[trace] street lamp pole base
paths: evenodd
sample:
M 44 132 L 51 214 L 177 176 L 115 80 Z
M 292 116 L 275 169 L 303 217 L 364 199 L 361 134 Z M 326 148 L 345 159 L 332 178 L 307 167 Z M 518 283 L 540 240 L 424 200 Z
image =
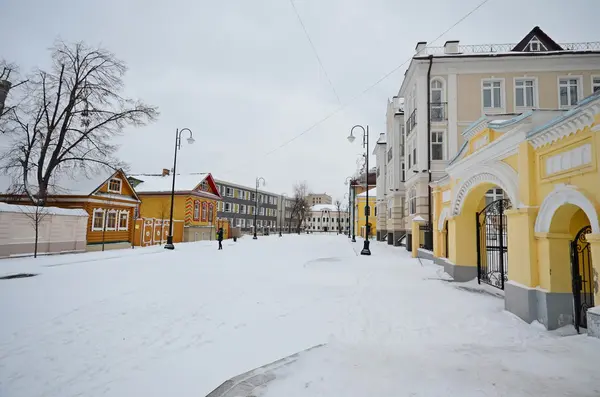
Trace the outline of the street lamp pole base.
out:
M 164 247 L 164 249 L 173 250 L 175 249 L 173 242 L 173 236 L 168 236 L 167 238 L 167 242 Z
M 356 242 L 356 240 L 355 235 L 352 235 L 351 243 L 352 242 Z
M 371 252 L 369 248 L 370 243 L 367 239 L 366 241 L 365 239 L 363 249 L 361 251 L 361 255 L 371 255 Z
M 254 240 L 258 239 L 257 236 L 256 232 L 254 232 L 253 237 Z
M 280 231 L 279 233 L 279 237 L 282 237 L 282 233 Z

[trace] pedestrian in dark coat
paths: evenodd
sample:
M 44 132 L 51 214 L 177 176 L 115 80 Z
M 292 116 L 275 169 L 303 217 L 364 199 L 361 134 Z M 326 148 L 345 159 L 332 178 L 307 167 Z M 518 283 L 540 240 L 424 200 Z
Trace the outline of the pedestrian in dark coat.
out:
M 218 249 L 221 250 L 222 250 L 223 231 L 223 228 L 220 228 L 217 234 L 218 243 L 219 243 Z

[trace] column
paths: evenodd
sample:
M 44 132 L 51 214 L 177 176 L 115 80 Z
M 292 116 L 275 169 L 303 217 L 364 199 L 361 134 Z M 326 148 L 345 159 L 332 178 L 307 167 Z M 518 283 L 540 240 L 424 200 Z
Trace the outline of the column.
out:
M 508 275 L 508 279 L 529 287 L 536 287 L 539 283 L 537 260 L 536 240 L 534 233 L 534 226 L 537 213 L 537 209 L 529 208 L 523 209 L 513 209 L 505 211 L 507 222 L 507 234 L 508 238 L 507 245 L 508 262 L 505 266 L 505 270 Z
M 448 219 L 449 247 L 449 263 L 444 263 L 444 270 L 453 277 L 455 281 L 468 281 L 477 277 L 477 245 L 476 222 L 476 213 L 465 213 Z
M 418 254 L 418 249 L 420 245 L 420 223 L 417 221 L 413 219 L 411 227 L 412 233 L 412 238 L 411 247 L 412 249 L 411 253 L 413 258 L 417 258 Z
M 594 303 L 595 307 L 588 310 L 587 313 L 587 317 L 588 335 L 600 338 L 600 263 L 600 234 L 587 234 L 586 239 L 589 243 L 592 256 L 593 275 L 594 275 L 593 285 L 595 286 Z

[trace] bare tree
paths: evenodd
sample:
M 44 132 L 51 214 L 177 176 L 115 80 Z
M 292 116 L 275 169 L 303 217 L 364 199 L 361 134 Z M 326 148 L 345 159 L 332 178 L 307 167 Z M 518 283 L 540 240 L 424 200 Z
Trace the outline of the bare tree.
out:
M 8 63 L 4 60 L 0 60 L 0 119 L 5 114 L 14 109 L 15 105 L 6 107 L 6 101 L 11 90 L 14 90 L 28 81 L 26 80 L 21 80 L 16 65 Z M 17 83 L 13 83 L 13 81 L 20 81 Z
M 83 173 L 87 175 L 94 173 L 100 167 L 106 166 L 116 169 L 124 166 L 114 157 L 117 147 L 113 142 L 114 137 L 120 135 L 126 126 L 141 126 L 156 119 L 158 110 L 138 100 L 127 99 L 121 95 L 124 86 L 123 77 L 126 71 L 126 65 L 106 49 L 89 47 L 83 43 L 69 44 L 59 41 L 52 49 L 52 68 L 48 71 L 36 70 L 20 88 L 19 106 L 6 113 L 0 122 L 0 130 L 7 135 L 7 149 L 0 158 L 0 171 L 13 176 L 13 183 L 21 186 L 24 193 L 34 205 L 45 205 L 53 179 L 64 173 Z
M 343 207 L 343 205 L 342 201 L 338 199 L 338 200 L 335 201 L 334 204 L 337 210 L 337 222 L 338 220 L 337 234 L 340 234 L 342 230 L 341 220 L 341 216 Z
M 293 204 L 290 216 L 290 226 L 292 222 L 295 219 L 297 232 L 300 233 L 301 229 L 302 223 L 305 222 L 307 216 L 310 211 L 310 206 L 306 199 L 308 192 L 308 187 L 306 182 L 301 182 L 294 185 L 293 190 Z

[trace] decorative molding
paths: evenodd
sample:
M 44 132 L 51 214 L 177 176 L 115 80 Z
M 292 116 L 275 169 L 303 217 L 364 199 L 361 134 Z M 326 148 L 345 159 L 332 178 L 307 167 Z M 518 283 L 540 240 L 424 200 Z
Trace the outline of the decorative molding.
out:
M 488 123 L 489 121 L 486 116 L 484 116 L 472 124 L 471 125 L 471 126 L 465 129 L 462 133 L 466 140 L 469 140 L 481 132 L 488 128 Z
M 447 202 L 451 201 L 451 190 L 446 190 L 442 192 L 442 202 Z
M 456 191 L 451 207 L 452 209 L 452 216 L 456 216 L 461 213 L 464 201 L 470 191 L 475 187 L 483 183 L 491 183 L 496 185 L 504 190 L 513 204 L 513 208 L 518 208 L 521 206 L 518 198 L 518 174 L 509 165 L 499 162 L 492 162 L 494 163 L 479 166 L 472 168 L 473 172 L 465 178 Z
M 569 116 L 553 125 L 545 129 L 542 129 L 533 133 L 528 139 L 536 150 L 540 148 L 577 133 L 593 123 L 595 115 L 600 111 L 600 101 L 597 100 L 593 102 L 586 108 Z M 599 130 L 595 126 L 591 131 L 596 132 Z
M 483 135 L 485 136 L 480 137 L 473 141 L 472 146 L 473 144 L 473 151 L 477 151 L 478 150 L 489 143 L 489 134 Z
M 592 146 L 589 142 L 569 150 L 550 156 L 545 159 L 545 176 L 549 176 L 558 173 L 566 171 L 583 166 L 592 162 Z
M 440 215 L 438 222 L 438 231 L 442 232 L 444 229 L 444 225 L 446 221 L 450 214 L 450 208 L 448 207 L 444 207 L 441 212 Z
M 593 201 L 591 200 L 575 186 L 562 184 L 557 184 L 552 192 L 549 193 L 544 199 L 537 216 L 534 229 L 535 233 L 549 233 L 552 220 L 556 211 L 562 206 L 566 204 L 572 204 L 584 211 L 590 223 L 593 233 L 600 233 L 600 227 L 596 210 Z

